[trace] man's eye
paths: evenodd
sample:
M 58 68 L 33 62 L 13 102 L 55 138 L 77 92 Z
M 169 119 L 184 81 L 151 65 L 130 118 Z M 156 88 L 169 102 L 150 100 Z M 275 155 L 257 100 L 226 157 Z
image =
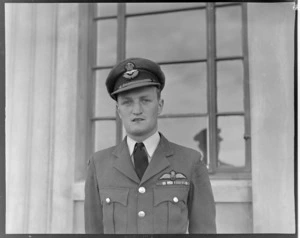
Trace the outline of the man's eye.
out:
M 141 101 L 146 102 L 150 102 L 152 100 L 148 99 L 144 99 Z
M 125 105 L 127 105 L 131 102 L 129 101 L 124 101 L 120 104 Z

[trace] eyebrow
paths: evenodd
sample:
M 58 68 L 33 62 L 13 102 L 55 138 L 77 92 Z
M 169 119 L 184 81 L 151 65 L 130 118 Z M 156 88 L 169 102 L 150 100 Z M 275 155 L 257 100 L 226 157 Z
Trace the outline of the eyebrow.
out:
M 126 95 L 121 96 L 120 94 L 120 99 L 125 100 L 129 100 L 134 99 L 130 96 L 126 96 Z M 139 98 L 143 99 L 144 98 L 148 98 L 152 96 L 148 94 L 145 94 L 138 97 Z

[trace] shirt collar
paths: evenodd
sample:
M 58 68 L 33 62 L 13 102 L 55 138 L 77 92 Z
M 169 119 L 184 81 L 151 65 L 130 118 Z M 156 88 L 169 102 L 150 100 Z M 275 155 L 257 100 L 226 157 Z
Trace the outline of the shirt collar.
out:
M 156 131 L 153 135 L 149 137 L 145 140 L 143 142 L 145 146 L 149 157 L 151 158 L 153 155 L 159 143 L 160 139 L 160 137 L 158 131 Z M 127 143 L 129 150 L 130 156 L 132 156 L 134 148 L 134 147 L 137 142 L 133 140 L 133 139 L 128 136 L 127 137 Z

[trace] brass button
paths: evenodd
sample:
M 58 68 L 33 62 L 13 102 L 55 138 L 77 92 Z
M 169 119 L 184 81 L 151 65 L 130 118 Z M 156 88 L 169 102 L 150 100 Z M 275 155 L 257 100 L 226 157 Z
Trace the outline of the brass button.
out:
M 105 200 L 108 205 L 111 201 L 110 198 L 106 198 L 106 200 Z
M 145 187 L 141 187 L 138 189 L 139 193 L 143 193 L 142 194 L 146 192 L 146 191 Z
M 138 214 L 138 216 L 142 218 L 143 217 L 145 216 L 145 212 L 143 211 L 139 211 Z
M 174 203 L 176 203 L 180 200 L 176 197 L 174 197 L 173 200 Z

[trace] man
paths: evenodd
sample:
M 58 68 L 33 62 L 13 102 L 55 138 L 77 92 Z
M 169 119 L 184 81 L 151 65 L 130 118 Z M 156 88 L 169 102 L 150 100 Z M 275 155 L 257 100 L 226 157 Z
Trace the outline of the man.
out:
M 215 205 L 208 173 L 206 167 L 200 160 L 200 153 L 196 151 L 170 142 L 159 132 L 157 123 L 159 115 L 162 111 L 164 102 L 161 98 L 160 93 L 165 84 L 165 77 L 159 65 L 149 60 L 140 58 L 131 58 L 121 62 L 114 67 L 109 74 L 106 81 L 106 86 L 109 94 L 116 102 L 117 110 L 125 128 L 127 134 L 123 141 L 118 145 L 95 153 L 89 161 L 88 173 L 85 185 L 85 228 L 87 233 L 137 234 L 174 233 L 216 233 L 215 214 Z

